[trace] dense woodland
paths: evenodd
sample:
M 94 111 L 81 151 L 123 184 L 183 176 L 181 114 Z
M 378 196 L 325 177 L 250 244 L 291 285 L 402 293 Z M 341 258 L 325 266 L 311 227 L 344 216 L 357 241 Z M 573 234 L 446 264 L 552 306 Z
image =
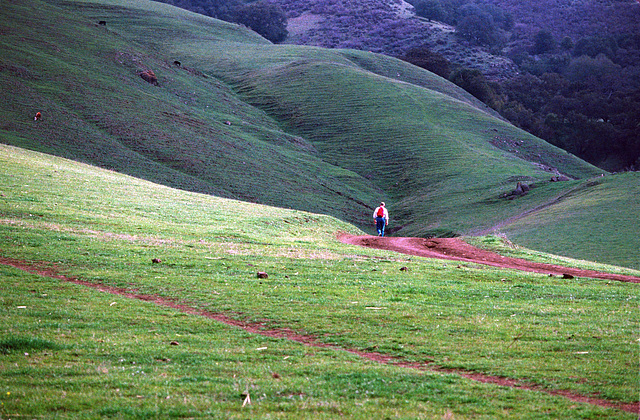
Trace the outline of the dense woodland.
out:
M 597 1 L 573 2 L 558 0 L 543 0 L 535 2 L 506 0 L 489 0 L 485 2 L 473 2 L 465 0 L 412 0 L 417 14 L 429 19 L 439 20 L 454 25 L 459 36 L 465 40 L 509 57 L 518 67 L 518 73 L 509 78 L 493 82 L 486 81 L 478 72 L 459 70 L 448 75 L 451 79 L 494 108 L 514 124 L 607 170 L 640 170 L 640 4 L 633 1 Z M 442 67 L 442 58 L 434 57 L 433 68 L 429 62 L 415 63 L 438 72 Z
M 432 71 L 456 83 L 493 108 L 514 124 L 606 170 L 640 170 L 640 4 L 632 0 L 608 0 L 577 2 L 562 0 L 520 1 L 509 0 L 409 0 L 421 19 L 443 22 L 454 27 L 458 45 L 483 49 L 511 60 L 516 70 L 504 77 L 488 79 L 481 68 L 471 68 L 432 50 L 419 20 L 399 18 L 388 0 L 372 0 L 365 3 L 346 0 L 282 0 L 245 2 L 241 0 L 164 0 L 174 5 L 217 18 L 246 25 L 273 42 L 283 42 L 287 37 L 287 20 L 306 12 L 324 16 L 326 22 L 318 37 L 297 42 L 332 47 L 364 49 L 395 56 Z

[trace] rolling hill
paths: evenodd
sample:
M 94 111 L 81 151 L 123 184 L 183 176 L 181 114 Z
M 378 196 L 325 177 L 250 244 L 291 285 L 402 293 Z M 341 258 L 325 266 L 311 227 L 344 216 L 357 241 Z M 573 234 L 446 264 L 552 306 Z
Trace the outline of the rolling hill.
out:
M 335 237 L 336 229 L 360 236 L 361 230 L 329 216 L 254 204 L 170 188 L 100 168 L 7 145 L 0 145 L 0 318 L 0 412 L 3 417 L 76 418 L 329 418 L 369 419 L 384 416 L 410 418 L 478 418 L 527 417 L 541 406 L 548 418 L 634 418 L 638 410 L 636 373 L 638 312 L 637 283 L 582 277 L 573 279 L 488 266 L 468 261 L 451 262 L 341 244 Z M 494 236 L 480 239 L 516 257 L 558 263 L 557 257 L 511 248 Z M 564 259 L 561 264 L 639 277 L 640 272 Z
M 479 101 L 442 78 L 398 60 L 366 52 L 272 44 L 244 28 L 154 2 L 29 0 L 9 3 L 0 12 L 2 54 L 0 58 L 1 113 L 0 138 L 3 143 L 75 159 L 178 188 L 247 201 L 329 214 L 361 227 L 369 226 L 370 213 L 379 200 L 387 201 L 392 217 L 392 227 L 396 235 L 459 235 L 490 229 L 513 217 L 539 209 L 552 209 L 557 197 L 575 189 L 601 173 L 599 169 L 507 123 Z M 601 185 L 623 198 L 615 202 L 630 214 L 637 214 L 638 203 L 624 199 L 629 191 L 612 182 Z M 566 236 L 578 249 L 589 248 L 594 239 L 579 231 L 567 231 Z M 512 201 L 499 197 L 513 190 L 518 181 L 535 186 L 529 193 Z M 157 86 L 144 81 L 139 74 L 151 70 L 157 77 Z M 526 241 L 540 226 L 517 232 L 518 240 Z M 628 256 L 637 251 L 635 238 L 619 251 Z M 633 232 L 633 222 L 624 219 L 616 228 L 621 232 Z M 553 230 L 553 217 L 538 220 Z M 549 182 L 552 176 L 572 179 L 565 182 Z M 35 111 L 42 111 L 42 121 L 33 121 Z M 638 180 L 632 174 L 624 183 Z

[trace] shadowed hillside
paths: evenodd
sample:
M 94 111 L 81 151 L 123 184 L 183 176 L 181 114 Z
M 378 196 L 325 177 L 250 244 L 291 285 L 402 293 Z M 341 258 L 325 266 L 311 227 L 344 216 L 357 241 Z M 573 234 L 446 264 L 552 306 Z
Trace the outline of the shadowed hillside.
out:
M 9 3 L 2 11 L 1 109 L 4 117 L 0 133 L 3 142 L 91 163 L 175 187 L 244 200 L 329 214 L 368 229 L 371 210 L 381 198 L 389 203 L 393 230 L 399 235 L 458 235 L 492 227 L 501 221 L 549 202 L 560 190 L 572 188 L 573 183 L 549 183 L 553 176 L 580 179 L 600 174 L 599 169 L 508 124 L 472 96 L 438 76 L 398 60 L 365 52 L 272 44 L 246 29 L 154 2 L 69 1 Z M 520 182 L 537 187 L 515 200 L 500 199 Z M 139 74 L 150 69 L 157 77 L 157 86 L 144 81 Z M 42 121 L 32 121 L 35 111 L 42 111 Z

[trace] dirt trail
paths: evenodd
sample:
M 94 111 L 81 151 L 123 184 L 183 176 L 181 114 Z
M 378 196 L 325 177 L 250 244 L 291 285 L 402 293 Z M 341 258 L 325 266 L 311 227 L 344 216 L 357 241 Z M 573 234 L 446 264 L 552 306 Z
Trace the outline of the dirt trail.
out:
M 0 257 L 0 264 L 11 266 L 32 273 L 73 283 L 116 295 L 148 302 L 161 306 L 169 307 L 192 315 L 201 316 L 216 320 L 225 324 L 241 328 L 249 332 L 269 337 L 291 340 L 308 346 L 333 349 L 348 352 L 378 363 L 387 364 L 406 368 L 457 375 L 480 382 L 545 393 L 551 395 L 564 397 L 570 400 L 633 413 L 640 413 L 640 402 L 628 403 L 603 399 L 595 396 L 580 394 L 566 390 L 555 390 L 546 388 L 540 385 L 527 383 L 526 380 L 519 380 L 460 369 L 452 369 L 439 366 L 430 361 L 420 362 L 407 362 L 382 353 L 374 352 L 365 352 L 360 350 L 340 347 L 319 341 L 317 337 L 311 335 L 301 334 L 289 329 L 267 329 L 263 323 L 251 323 L 233 318 L 225 313 L 216 313 L 195 308 L 186 302 L 181 302 L 156 295 L 147 295 L 136 293 L 130 290 L 86 281 L 59 274 L 57 266 L 46 263 L 35 264 L 8 258 Z M 351 241 L 359 237 L 350 237 Z
M 506 257 L 490 251 L 479 249 L 456 238 L 434 238 L 430 239 L 407 237 L 395 237 L 357 236 L 341 233 L 337 239 L 344 243 L 385 250 L 389 250 L 411 255 L 480 264 L 559 276 L 584 277 L 635 283 L 640 283 L 640 277 L 587 270 L 534 262 L 516 258 Z

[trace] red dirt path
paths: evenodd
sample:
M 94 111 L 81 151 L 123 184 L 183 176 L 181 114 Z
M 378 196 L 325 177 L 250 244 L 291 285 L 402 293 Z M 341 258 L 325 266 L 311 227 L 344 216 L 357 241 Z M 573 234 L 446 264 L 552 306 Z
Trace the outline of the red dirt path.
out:
M 575 277 L 584 277 L 635 283 L 640 283 L 640 277 L 587 270 L 533 262 L 521 259 L 506 257 L 490 251 L 480 249 L 455 238 L 434 238 L 430 239 L 407 237 L 395 237 L 357 236 L 341 233 L 337 239 L 344 243 L 385 250 L 389 250 L 411 255 L 465 262 L 553 275 L 558 276 L 569 275 Z
M 235 319 L 223 313 L 216 313 L 202 310 L 189 306 L 183 302 L 179 302 L 156 295 L 145 295 L 136 293 L 130 290 L 86 281 L 59 274 L 58 266 L 46 263 L 35 264 L 4 257 L 0 257 L 0 264 L 14 267 L 28 272 L 85 286 L 104 292 L 153 303 L 160 306 L 169 307 L 193 315 L 201 316 L 216 320 L 225 324 L 241 328 L 249 332 L 265 336 L 290 340 L 309 346 L 324 348 L 331 348 L 348 352 L 375 362 L 407 368 L 458 375 L 475 381 L 540 392 L 556 396 L 561 396 L 573 401 L 626 411 L 633 413 L 640 413 L 640 402 L 627 403 L 602 399 L 594 396 L 580 394 L 566 390 L 555 390 L 509 378 L 496 376 L 460 369 L 450 369 L 435 365 L 431 361 L 419 362 L 407 362 L 382 353 L 374 352 L 366 352 L 356 349 L 342 348 L 329 344 L 321 342 L 316 337 L 298 333 L 289 329 L 266 329 L 262 323 L 251 323 Z M 355 238 L 342 235 L 341 240 L 358 242 Z M 380 239 L 385 242 L 396 242 L 374 237 L 372 243 L 380 243 Z

